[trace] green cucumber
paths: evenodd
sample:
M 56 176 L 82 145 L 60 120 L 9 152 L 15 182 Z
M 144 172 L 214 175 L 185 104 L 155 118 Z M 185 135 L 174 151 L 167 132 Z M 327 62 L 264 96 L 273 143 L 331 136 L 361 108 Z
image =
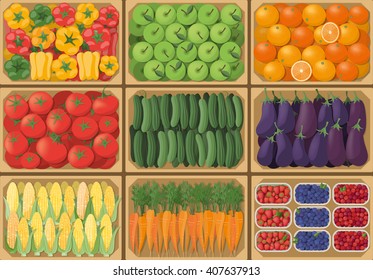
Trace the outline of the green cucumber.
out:
M 191 129 L 196 129 L 198 125 L 199 119 L 199 108 L 198 104 L 197 95 L 191 94 L 189 97 L 190 110 L 189 127 Z
M 216 158 L 216 142 L 214 133 L 212 131 L 208 131 L 207 133 L 208 151 L 207 149 L 206 165 L 207 167 L 211 167 L 214 165 Z
M 170 99 L 170 95 L 168 94 L 164 94 L 161 99 L 160 109 L 161 119 L 163 127 L 163 129 L 169 129 L 170 127 L 170 114 L 172 113 L 170 109 L 171 104 Z
M 216 141 L 217 159 L 217 163 L 219 167 L 223 167 L 225 164 L 225 157 L 226 153 L 225 152 L 225 146 L 223 133 L 219 128 L 216 132 Z
M 206 158 L 206 151 L 204 143 L 201 135 L 197 133 L 195 137 L 196 142 L 198 147 L 198 164 L 200 167 L 204 166 Z
M 173 130 L 169 130 L 167 133 L 168 137 L 168 142 L 169 146 L 167 160 L 169 162 L 173 162 L 177 155 L 177 141 L 175 132 Z
M 237 165 L 241 159 L 243 155 L 243 145 L 240 130 L 238 127 L 233 133 L 235 146 L 235 158 L 236 160 L 235 165 Z
M 164 131 L 159 131 L 158 134 L 159 149 L 159 153 L 158 157 L 157 162 L 158 167 L 161 168 L 165 165 L 167 161 L 168 151 L 168 142 L 166 134 Z
M 141 128 L 143 115 L 141 100 L 142 100 L 143 96 L 134 95 L 133 100 L 134 111 L 133 120 L 133 127 L 135 130 L 139 130 Z
M 180 121 L 181 129 L 184 130 L 188 128 L 189 122 L 189 118 L 188 99 L 186 95 L 185 94 L 181 94 L 179 95 L 180 107 Z
M 225 101 L 224 95 L 221 93 L 219 93 L 218 96 L 218 117 L 219 127 L 222 129 L 226 127 L 227 117 L 227 115 Z
M 231 168 L 234 166 L 235 160 L 235 151 L 234 138 L 231 132 L 229 131 L 227 131 L 225 137 L 226 135 L 226 154 L 225 163 L 226 167 Z
M 186 158 L 188 162 L 191 166 L 195 166 L 196 164 L 196 159 L 194 149 L 195 151 L 195 135 L 194 131 L 191 130 L 187 132 L 186 139 Z
M 155 165 L 156 159 L 156 142 L 154 133 L 152 131 L 148 131 L 147 134 L 147 143 L 148 147 L 147 154 L 147 163 L 148 167 L 152 167 Z
M 227 96 L 226 101 L 227 121 L 227 127 L 232 129 L 234 127 L 235 123 L 235 115 L 234 108 L 232 100 L 232 95 L 228 95 L 230 96 Z
M 134 125 L 131 125 L 129 130 L 130 132 L 130 151 L 131 159 L 133 162 L 137 162 L 135 161 L 134 150 L 135 143 L 134 140 L 135 134 L 136 132 L 133 126 Z
M 138 130 L 135 135 L 134 140 L 134 156 L 136 164 L 140 167 L 144 167 L 145 165 L 143 154 L 143 145 L 145 141 L 144 140 L 144 135 L 142 131 Z
M 157 96 L 153 95 L 150 99 L 152 115 L 152 127 L 153 131 L 157 131 L 159 129 L 160 125 L 160 118 L 159 105 L 158 101 Z
M 208 102 L 208 112 L 209 122 L 212 128 L 216 129 L 218 126 L 218 104 L 217 95 L 213 93 L 213 94 L 210 95 Z
M 152 122 L 151 117 L 152 119 L 151 105 L 150 100 L 144 97 L 141 102 L 142 104 L 143 118 L 141 127 L 141 131 L 145 133 L 150 130 L 152 125 Z
M 184 137 L 182 132 L 180 131 L 178 131 L 177 134 L 177 158 L 180 164 L 182 164 L 184 162 L 185 156 L 185 152 Z
M 233 101 L 235 112 L 235 124 L 237 128 L 241 128 L 243 123 L 243 108 L 242 101 L 240 97 L 235 95 L 234 97 L 233 95 Z
M 175 127 L 179 124 L 180 118 L 180 103 L 179 99 L 180 99 L 179 95 L 173 95 L 171 98 L 172 110 L 172 114 L 171 121 L 170 123 L 171 127 Z
M 202 134 L 207 130 L 208 124 L 208 108 L 207 103 L 205 99 L 201 99 L 199 100 L 200 118 L 198 127 L 198 131 L 201 135 Z

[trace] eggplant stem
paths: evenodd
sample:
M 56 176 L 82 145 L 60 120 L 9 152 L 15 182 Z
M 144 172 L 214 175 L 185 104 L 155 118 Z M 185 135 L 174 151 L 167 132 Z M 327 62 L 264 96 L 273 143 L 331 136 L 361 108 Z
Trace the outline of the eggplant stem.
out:
M 351 103 L 351 100 L 348 95 L 348 91 L 346 91 L 346 98 L 344 102 L 344 104 L 348 104 Z
M 323 97 L 320 93 L 318 89 L 315 89 L 317 93 L 317 95 L 315 99 L 317 101 L 321 99 L 323 99 Z
M 360 98 L 358 97 L 356 92 L 354 92 L 354 97 L 353 101 L 354 103 L 359 102 L 361 102 Z
M 325 126 L 320 130 L 317 130 L 318 132 L 324 136 L 324 137 L 328 135 L 328 134 L 327 130 L 326 130 L 329 124 L 329 122 L 326 122 Z
M 357 122 L 352 128 L 358 130 L 359 133 L 360 131 L 364 128 L 360 126 L 360 124 L 361 118 L 359 118 Z
M 286 98 L 285 99 L 280 91 L 280 97 L 281 97 L 279 101 L 279 104 L 284 104 L 282 103 L 288 102 Z
M 272 100 L 268 97 L 268 93 L 266 88 L 264 88 L 265 98 L 263 101 L 263 103 L 272 103 Z
M 311 102 L 309 98 L 307 96 L 305 92 L 303 92 L 304 98 L 302 100 L 303 103 L 306 103 Z
M 296 137 L 302 140 L 305 138 L 305 137 L 302 132 L 303 132 L 303 125 L 301 125 L 301 128 L 299 134 L 296 135 Z
M 297 92 L 295 89 L 295 97 L 293 101 L 293 103 L 299 103 L 300 101 L 300 100 L 297 94 Z
M 276 103 L 274 104 L 279 103 L 280 99 L 276 96 L 274 91 L 272 91 L 272 95 L 274 96 L 273 103 Z
M 330 104 L 329 99 L 326 99 L 324 103 L 322 103 L 324 104 L 322 105 L 331 106 L 331 102 Z
M 332 101 L 333 101 L 339 97 L 334 96 L 332 92 L 329 93 L 329 94 L 331 97 Z
M 274 136 L 278 134 L 280 134 L 285 130 L 282 130 L 278 127 L 276 122 L 274 122 L 275 128 L 276 126 L 276 131 L 274 135 Z
M 339 132 L 341 128 L 342 130 L 342 128 L 339 123 L 340 122 L 340 118 L 339 117 L 337 121 L 332 127 L 332 128 L 337 129 Z

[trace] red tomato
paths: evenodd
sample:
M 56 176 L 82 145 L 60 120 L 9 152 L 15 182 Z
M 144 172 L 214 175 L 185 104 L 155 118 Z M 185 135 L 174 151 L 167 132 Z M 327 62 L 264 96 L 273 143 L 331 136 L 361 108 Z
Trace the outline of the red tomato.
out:
M 17 94 L 7 97 L 4 103 L 4 113 L 12 119 L 20 119 L 28 113 L 29 107 L 27 103 L 23 98 L 23 97 Z
M 68 113 L 74 116 L 83 116 L 90 112 L 92 104 L 92 103 L 89 97 L 84 94 L 78 93 L 71 93 L 66 100 L 65 105 L 65 107 Z
M 117 129 L 112 133 L 110 134 L 116 139 L 117 139 L 119 135 L 120 131 L 119 128 Z
M 29 152 L 26 152 L 21 158 L 21 163 L 23 168 L 30 169 L 34 169 L 38 167 L 40 163 L 40 158 L 37 154 Z
M 94 140 L 93 147 L 94 152 L 100 156 L 104 158 L 110 158 L 116 156 L 117 152 L 118 152 L 119 146 L 115 138 L 111 135 L 107 133 L 103 133 L 98 135 L 97 135 Z
M 12 155 L 15 156 L 21 155 L 27 151 L 29 145 L 27 140 L 25 136 L 19 131 L 13 131 L 7 135 L 4 141 L 4 146 L 7 152 Z
M 119 116 L 117 112 L 115 112 L 115 113 L 110 115 L 110 117 L 112 117 L 118 121 L 119 121 Z
M 30 107 L 30 111 L 36 114 L 43 115 L 44 115 L 48 114 L 53 107 L 53 103 L 54 103 L 53 99 L 48 93 L 40 91 L 36 92 L 34 92 L 30 97 L 28 101 L 29 107 Z
M 29 114 L 22 118 L 20 129 L 21 127 L 21 131 L 26 137 L 33 138 L 39 138 L 45 135 L 46 131 L 46 126 L 44 122 L 41 118 L 41 117 L 35 114 Z
M 68 160 L 71 165 L 76 168 L 86 168 L 90 166 L 93 163 L 94 159 L 94 154 L 93 152 L 89 147 L 81 145 L 74 145 L 70 150 L 68 154 Z
M 95 168 L 93 169 L 99 168 L 106 163 L 107 159 L 104 158 L 96 154 L 95 154 L 93 163 L 90 166 L 90 168 Z
M 110 169 L 116 162 L 116 157 L 113 157 L 106 159 L 105 163 L 103 165 L 102 164 L 100 168 L 103 169 Z
M 92 107 L 95 112 L 96 113 L 102 115 L 110 115 L 115 113 L 119 106 L 119 102 L 117 98 L 116 97 L 112 95 L 108 95 L 104 93 L 102 95 L 95 100 L 94 99 L 93 105 Z
M 88 91 L 84 94 L 86 95 L 93 101 L 98 98 L 98 97 L 102 95 L 102 93 L 97 91 Z
M 53 98 L 54 104 L 54 108 L 64 108 L 65 106 L 65 102 L 67 98 L 73 92 L 69 91 L 61 91 L 54 95 Z
M 59 142 L 60 140 L 58 136 L 53 135 L 53 139 L 52 136 L 46 136 L 40 139 L 37 143 L 36 148 L 37 152 L 41 158 L 45 160 L 50 164 L 57 164 L 62 162 L 66 159 L 67 155 L 67 149 L 65 145 Z
M 118 127 L 118 121 L 114 118 L 110 116 L 104 116 L 100 119 L 99 123 L 99 127 L 101 132 L 104 133 L 113 133 Z
M 65 132 L 70 128 L 71 124 L 71 120 L 67 113 L 62 109 L 54 109 L 48 114 L 47 118 L 46 123 L 49 130 L 57 134 L 61 134 Z
M 10 167 L 18 169 L 22 168 L 21 159 L 21 157 L 19 156 L 14 156 L 9 153 L 6 150 L 5 155 L 5 159 L 8 164 Z
M 73 135 L 77 138 L 81 140 L 88 140 L 93 138 L 97 135 L 98 131 L 98 126 L 96 122 L 96 121 L 91 118 L 87 117 L 79 117 L 73 122 L 71 130 L 72 130 Z
M 68 159 L 66 158 L 65 160 L 60 163 L 56 164 L 52 164 L 51 167 L 58 169 L 63 167 L 68 164 Z
M 42 158 L 40 158 L 40 163 L 38 167 L 36 168 L 41 169 L 45 169 L 49 167 L 50 166 L 49 163 Z
M 37 141 L 35 139 L 31 138 L 28 139 L 29 146 L 27 151 L 29 152 L 36 153 L 36 147 Z
M 7 132 L 10 132 L 20 130 L 20 124 L 21 120 L 19 120 L 11 119 L 10 117 L 6 116 L 5 117 L 3 123 L 5 128 Z
M 94 120 L 98 123 L 99 121 L 103 116 L 99 114 L 98 114 L 95 112 L 94 111 L 92 108 L 89 113 L 84 116 L 84 117 L 88 117 L 93 119 Z

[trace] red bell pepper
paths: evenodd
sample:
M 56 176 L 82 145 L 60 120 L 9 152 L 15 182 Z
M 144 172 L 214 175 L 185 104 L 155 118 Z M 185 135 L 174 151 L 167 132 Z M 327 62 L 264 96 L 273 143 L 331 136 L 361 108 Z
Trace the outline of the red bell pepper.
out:
M 84 40 L 87 44 L 89 46 L 89 50 L 93 52 L 96 51 L 103 52 L 107 50 L 110 46 L 111 40 L 111 35 L 109 29 L 105 28 L 103 25 L 96 23 L 89 28 L 83 31 L 82 36 Z
M 66 3 L 61 3 L 61 4 L 54 8 L 52 12 L 52 14 L 54 17 L 56 24 L 58 24 L 60 26 L 70 26 L 74 24 L 75 22 L 75 9 L 68 4 Z
M 119 13 L 114 6 L 110 5 L 111 6 L 101 8 L 99 12 L 99 16 L 98 21 L 100 23 L 106 27 L 116 27 L 119 23 Z
M 17 29 L 9 32 L 6 36 L 6 46 L 9 52 L 16 54 L 23 55 L 21 56 L 28 55 L 30 52 L 31 45 L 31 41 L 30 39 L 23 30 L 19 29 Z

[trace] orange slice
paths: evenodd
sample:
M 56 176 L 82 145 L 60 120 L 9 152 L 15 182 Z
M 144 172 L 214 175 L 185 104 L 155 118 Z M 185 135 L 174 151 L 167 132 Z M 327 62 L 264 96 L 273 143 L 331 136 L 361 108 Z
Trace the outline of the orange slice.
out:
M 333 43 L 337 41 L 339 37 L 340 33 L 339 27 L 334 23 L 332 22 L 328 22 L 324 24 L 321 31 L 321 35 L 323 40 L 328 43 Z
M 295 62 L 291 68 L 291 74 L 293 78 L 297 81 L 302 82 L 306 81 L 310 78 L 312 74 L 312 70 L 311 66 L 308 62 L 301 60 L 296 62 Z

